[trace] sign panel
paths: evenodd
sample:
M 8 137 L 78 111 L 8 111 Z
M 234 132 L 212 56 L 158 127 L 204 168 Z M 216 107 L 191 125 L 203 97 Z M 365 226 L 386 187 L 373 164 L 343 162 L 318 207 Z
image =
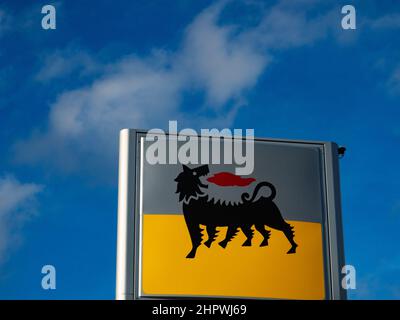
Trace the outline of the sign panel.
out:
M 340 220 L 340 204 L 338 184 L 337 147 L 332 143 L 255 139 L 251 164 L 235 160 L 235 147 L 240 145 L 242 156 L 246 146 L 244 140 L 235 140 L 230 147 L 222 142 L 214 145 L 211 137 L 193 137 L 192 148 L 187 144 L 191 137 L 182 140 L 175 135 L 152 139 L 144 132 L 133 130 L 121 130 L 117 278 L 117 299 L 170 297 L 189 298 L 222 297 L 276 299 L 337 299 L 346 297 L 340 287 L 339 273 L 343 260 Z M 237 174 L 246 166 L 252 168 L 247 175 Z M 176 151 L 178 156 L 170 157 Z M 165 152 L 166 158 L 159 153 Z

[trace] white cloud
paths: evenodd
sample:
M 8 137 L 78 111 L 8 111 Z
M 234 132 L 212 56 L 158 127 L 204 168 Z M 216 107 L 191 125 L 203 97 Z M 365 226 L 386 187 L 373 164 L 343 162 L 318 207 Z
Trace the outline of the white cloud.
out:
M 0 37 L 9 29 L 10 25 L 10 16 L 7 14 L 5 10 L 0 8 Z
M 387 83 L 388 88 L 390 93 L 394 94 L 395 95 L 400 94 L 400 66 L 397 66 L 393 71 Z
M 357 274 L 357 286 L 356 290 L 350 290 L 349 293 L 351 298 L 356 299 L 392 299 L 396 300 L 400 299 L 400 280 L 399 276 L 400 268 L 400 255 L 393 254 L 393 256 L 374 263 L 374 266 L 371 266 L 367 272 L 361 275 Z
M 4 176 L 0 178 L 0 263 L 3 262 L 7 254 L 7 250 L 13 247 L 13 245 L 18 244 L 19 238 L 19 230 L 25 222 L 31 218 L 36 212 L 36 195 L 42 190 L 42 186 L 31 183 L 22 183 L 20 182 L 12 176 Z
M 238 109 L 246 102 L 245 97 L 247 91 L 255 86 L 260 76 L 272 60 L 274 51 L 309 44 L 325 36 L 328 30 L 329 14 L 308 18 L 306 13 L 311 4 L 301 6 L 289 5 L 287 1 L 282 1 L 262 14 L 260 24 L 250 27 L 231 25 L 221 25 L 219 21 L 221 10 L 225 7 L 225 2 L 220 2 L 201 12 L 187 28 L 180 48 L 175 52 L 165 52 L 161 50 L 155 50 L 148 57 L 127 56 L 104 68 L 104 72 L 91 85 L 74 90 L 61 93 L 51 106 L 47 129 L 33 133 L 29 139 L 16 144 L 16 153 L 18 161 L 25 163 L 45 163 L 67 170 L 81 169 L 96 172 L 100 169 L 104 172 L 110 168 L 110 163 L 116 163 L 118 131 L 124 127 L 139 128 L 166 127 L 168 120 L 178 119 L 180 126 L 208 127 L 211 125 L 228 127 L 232 125 Z M 50 59 L 44 71 L 39 74 L 39 78 L 50 79 L 58 76 L 72 65 L 76 65 L 82 58 L 73 58 L 65 59 L 57 53 Z M 196 91 L 204 94 L 205 100 L 197 109 L 185 107 L 182 103 L 185 93 Z M 212 113 L 213 119 L 203 115 Z
M 67 76 L 73 73 L 77 73 L 80 76 L 90 75 L 99 71 L 100 66 L 95 61 L 90 54 L 70 47 L 64 50 L 57 50 L 41 58 L 41 67 L 36 76 L 37 81 L 48 81 Z
M 176 108 L 179 104 L 178 92 L 183 87 L 179 75 L 172 71 L 156 57 L 149 58 L 145 60 L 134 57 L 127 57 L 113 66 L 113 70 L 109 71 L 89 86 L 61 94 L 51 108 L 47 133 L 34 135 L 27 141 L 17 144 L 17 151 L 20 158 L 36 162 L 45 159 L 63 169 L 72 170 L 85 165 L 81 159 L 89 159 L 90 165 L 82 170 L 91 169 L 95 162 L 101 167 L 108 164 L 115 155 L 119 129 L 126 127 L 136 127 L 163 126 L 165 119 L 173 119 L 178 117 L 178 112 Z
M 389 69 L 387 78 L 384 82 L 384 86 L 386 87 L 388 93 L 394 95 L 400 95 L 400 66 L 397 60 L 392 58 L 389 56 L 387 57 L 380 57 L 377 62 L 375 66 L 384 71 L 385 69 Z M 390 13 L 392 14 L 387 14 L 380 17 L 370 18 L 365 19 L 365 25 L 369 27 L 373 31 L 377 32 L 382 31 L 386 31 L 395 30 L 400 28 L 400 13 Z M 397 57 L 394 54 L 393 57 Z
M 391 29 L 400 28 L 400 13 L 394 13 L 392 14 L 388 14 L 370 21 L 370 24 L 371 28 L 376 29 Z
M 250 32 L 256 44 L 261 45 L 269 49 L 285 49 L 310 44 L 326 36 L 328 32 L 337 27 L 337 23 L 334 23 L 333 18 L 332 11 L 328 11 L 314 16 L 309 13 L 314 7 L 316 1 L 303 1 L 294 3 L 293 1 L 280 1 L 278 4 L 267 11 L 258 27 Z
M 197 85 L 206 91 L 209 104 L 217 108 L 227 103 L 229 99 L 240 96 L 243 90 L 253 86 L 269 61 L 270 60 L 265 50 L 257 50 L 253 41 L 247 37 L 240 37 L 243 35 L 237 32 L 234 26 L 219 26 L 217 23 L 220 6 L 215 6 L 205 11 L 197 17 L 187 30 L 184 42 L 184 48 L 180 55 L 179 63 L 183 73 Z

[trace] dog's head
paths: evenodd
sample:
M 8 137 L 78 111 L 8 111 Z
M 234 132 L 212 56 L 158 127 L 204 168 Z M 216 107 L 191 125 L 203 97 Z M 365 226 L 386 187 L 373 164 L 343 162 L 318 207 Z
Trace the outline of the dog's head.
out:
M 179 201 L 189 201 L 191 197 L 197 198 L 200 195 L 204 194 L 200 188 L 207 188 L 207 186 L 201 182 L 200 177 L 205 176 L 209 173 L 208 165 L 203 165 L 196 168 L 191 169 L 183 164 L 183 171 L 177 176 L 175 180 L 177 183 L 177 189 L 176 191 L 179 195 Z

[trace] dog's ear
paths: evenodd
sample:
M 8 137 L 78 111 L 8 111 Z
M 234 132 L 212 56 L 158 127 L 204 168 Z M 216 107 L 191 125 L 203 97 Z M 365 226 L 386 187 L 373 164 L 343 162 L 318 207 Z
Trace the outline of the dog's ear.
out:
M 187 173 L 191 171 L 191 169 L 185 165 L 183 165 L 183 169 L 185 173 Z

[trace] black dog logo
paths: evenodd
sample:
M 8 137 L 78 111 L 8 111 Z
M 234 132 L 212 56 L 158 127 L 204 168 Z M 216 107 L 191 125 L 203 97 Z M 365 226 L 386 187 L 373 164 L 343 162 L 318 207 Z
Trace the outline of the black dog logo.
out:
M 265 225 L 283 232 L 292 246 L 287 253 L 290 254 L 295 253 L 297 245 L 294 240 L 294 234 L 293 227 L 284 220 L 279 209 L 273 201 L 276 194 L 276 189 L 270 182 L 260 182 L 255 188 L 252 197 L 247 193 L 243 193 L 241 197 L 241 203 L 235 204 L 222 204 L 204 193 L 201 189 L 209 186 L 202 183 L 199 177 L 206 176 L 209 172 L 208 164 L 192 169 L 183 164 L 183 171 L 179 174 L 175 180 L 177 183 L 177 189 L 176 193 L 179 194 L 179 201 L 182 202 L 184 218 L 192 241 L 192 250 L 188 253 L 187 258 L 194 258 L 197 250 L 201 243 L 202 237 L 200 225 L 205 225 L 208 236 L 208 240 L 204 243 L 209 249 L 216 238 L 217 231 L 215 227 L 228 227 L 225 239 L 218 243 L 222 248 L 226 248 L 227 244 L 237 235 L 239 227 L 247 238 L 242 246 L 251 246 L 253 235 L 252 227 L 254 224 L 256 230 L 261 233 L 264 238 L 260 246 L 267 246 L 270 235 L 270 231 L 265 229 Z M 267 197 L 261 197 L 257 200 L 254 200 L 262 187 L 269 187 L 272 193 Z

